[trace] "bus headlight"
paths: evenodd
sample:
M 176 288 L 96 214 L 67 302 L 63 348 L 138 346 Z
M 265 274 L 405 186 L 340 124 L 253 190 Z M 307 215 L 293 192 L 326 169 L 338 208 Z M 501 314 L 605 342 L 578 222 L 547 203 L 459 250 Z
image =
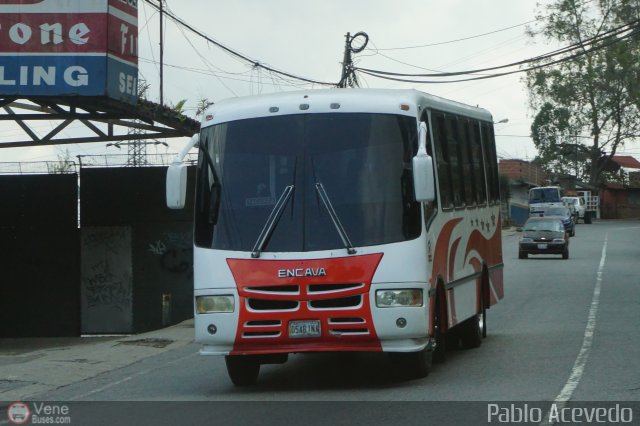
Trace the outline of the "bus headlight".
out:
M 235 303 L 233 295 L 209 295 L 207 296 L 196 296 L 196 311 L 198 314 L 234 312 Z
M 403 289 L 399 290 L 380 290 L 376 291 L 376 306 L 380 308 L 397 307 L 419 307 L 423 306 L 423 293 L 421 289 Z

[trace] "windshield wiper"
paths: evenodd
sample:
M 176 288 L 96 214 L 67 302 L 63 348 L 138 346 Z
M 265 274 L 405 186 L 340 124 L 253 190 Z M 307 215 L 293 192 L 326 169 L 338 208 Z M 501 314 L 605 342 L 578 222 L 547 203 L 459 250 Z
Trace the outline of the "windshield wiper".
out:
M 207 165 L 213 177 L 213 182 L 210 188 L 208 219 L 210 224 L 217 225 L 218 214 L 221 195 L 221 187 L 219 178 L 215 168 L 213 160 L 209 151 L 205 146 L 208 143 L 206 142 L 198 144 L 198 148 L 203 154 L 204 161 Z
M 342 241 L 344 246 L 347 250 L 349 254 L 355 254 L 356 252 L 346 232 L 339 219 L 323 186 L 321 182 L 316 182 L 315 185 L 317 191 L 335 226 Z
M 294 185 L 290 185 L 285 187 L 285 188 L 271 212 L 252 250 L 251 257 L 254 258 L 259 258 L 261 252 L 274 230 L 283 212 L 286 205 L 292 194 L 294 189 Z

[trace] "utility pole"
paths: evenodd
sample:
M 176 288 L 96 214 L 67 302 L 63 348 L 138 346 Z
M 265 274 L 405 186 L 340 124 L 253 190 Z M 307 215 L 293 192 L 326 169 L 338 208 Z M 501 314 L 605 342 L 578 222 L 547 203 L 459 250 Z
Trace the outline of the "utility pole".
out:
M 338 88 L 355 87 L 359 87 L 359 83 L 353 66 L 352 53 L 358 53 L 364 50 L 364 49 L 368 43 L 368 35 L 363 32 L 358 32 L 352 38 L 349 32 L 345 37 L 345 49 L 344 51 L 342 73 L 341 78 L 337 86 Z M 359 47 L 354 47 L 353 44 L 354 40 L 359 37 L 363 37 L 365 42 Z
M 574 150 L 574 162 L 576 181 L 577 181 L 579 177 L 578 176 L 578 136 L 576 132 L 574 143 L 575 141 Z
M 160 104 L 164 106 L 163 97 L 163 58 L 164 54 L 163 37 L 163 6 L 164 0 L 159 0 L 160 6 L 159 5 L 160 27 L 160 52 L 159 56 L 160 56 L 159 62 L 160 62 L 159 66 L 160 80 Z
M 349 31 L 345 36 L 346 41 L 345 42 L 344 54 L 343 58 L 342 67 L 342 75 L 337 87 L 340 88 L 346 88 L 346 84 L 349 71 L 348 71 L 351 64 L 350 36 Z

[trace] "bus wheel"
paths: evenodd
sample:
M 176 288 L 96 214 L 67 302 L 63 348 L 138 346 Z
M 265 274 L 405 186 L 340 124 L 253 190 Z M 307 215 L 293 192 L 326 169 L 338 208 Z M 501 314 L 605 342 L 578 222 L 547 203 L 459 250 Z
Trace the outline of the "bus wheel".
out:
M 482 344 L 483 330 L 483 313 L 477 314 L 460 324 L 461 330 L 461 340 L 463 348 L 467 349 L 476 348 Z
M 225 357 L 225 361 L 228 374 L 232 382 L 237 386 L 243 386 L 255 384 L 258 376 L 259 375 L 260 365 L 259 361 L 254 357 L 250 355 L 230 355 Z
M 403 375 L 404 376 L 410 379 L 415 379 L 427 377 L 432 369 L 433 356 L 433 352 L 425 349 L 417 352 L 398 353 L 400 352 L 391 353 L 390 356 L 393 363 L 400 367 Z
M 481 314 L 481 321 L 482 321 L 481 325 L 482 333 L 482 337 L 485 338 L 487 337 L 487 310 L 483 305 L 483 308 Z
M 440 308 L 442 302 L 443 304 L 442 298 L 437 298 L 438 302 L 436 303 L 434 320 L 435 328 L 434 334 L 435 342 L 435 348 L 433 351 L 433 361 L 437 363 L 444 363 L 446 360 L 446 337 L 443 331 L 441 315 L 443 314 Z

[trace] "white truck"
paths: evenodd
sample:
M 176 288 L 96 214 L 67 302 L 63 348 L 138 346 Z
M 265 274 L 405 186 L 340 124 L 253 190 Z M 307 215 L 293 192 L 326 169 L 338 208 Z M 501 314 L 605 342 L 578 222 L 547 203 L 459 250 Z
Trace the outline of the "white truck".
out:
M 581 218 L 586 224 L 585 211 L 585 203 L 584 198 L 575 196 L 565 196 L 561 198 L 563 201 L 571 211 L 571 212 L 574 217 L 574 222 L 577 223 Z M 588 220 L 590 224 L 590 219 L 588 219 Z
M 578 197 L 582 199 L 584 203 L 584 223 L 589 224 L 591 223 L 593 218 L 600 218 L 599 207 L 600 202 L 599 200 L 599 196 L 592 195 L 591 191 L 582 190 L 580 191 L 576 191 Z
M 529 190 L 529 216 L 537 216 L 544 215 L 547 208 L 554 207 L 563 207 L 565 204 L 562 199 L 562 188 L 558 186 L 548 186 L 544 187 L 534 187 Z

